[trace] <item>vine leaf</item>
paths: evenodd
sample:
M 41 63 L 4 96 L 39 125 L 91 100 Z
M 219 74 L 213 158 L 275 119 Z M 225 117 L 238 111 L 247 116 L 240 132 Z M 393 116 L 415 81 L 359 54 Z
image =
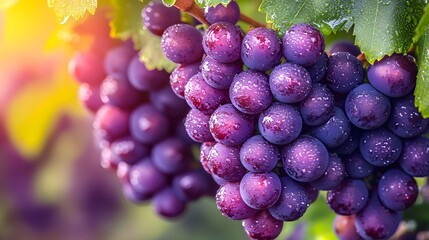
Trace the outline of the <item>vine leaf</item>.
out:
M 415 103 L 419 110 L 425 118 L 429 118 L 429 99 L 428 95 L 429 91 L 429 26 L 427 26 L 423 32 L 416 46 L 417 61 L 419 69 L 417 76 L 417 82 L 414 94 L 415 94 Z
M 48 0 L 48 6 L 53 9 L 56 15 L 61 23 L 66 23 L 69 19 L 71 17 L 76 20 L 81 18 L 85 15 L 86 11 L 94 15 L 97 7 L 97 0 L 76 0 L 72 1 L 66 0 Z
M 149 31 L 145 30 L 140 37 L 144 40 L 139 53 L 141 62 L 145 63 L 146 68 L 150 70 L 154 69 L 163 70 L 169 72 L 173 71 L 176 66 L 176 64 L 167 59 L 163 53 L 161 47 L 161 37 L 151 34 Z
M 197 3 L 202 5 L 206 7 L 210 7 L 215 6 L 219 4 L 222 4 L 226 6 L 230 1 L 231 3 L 231 0 L 196 0 Z
M 412 42 L 417 43 L 417 40 L 418 41 L 425 30 L 425 29 L 429 24 L 429 4 L 425 6 L 424 13 L 419 22 L 415 30 L 415 35 Z

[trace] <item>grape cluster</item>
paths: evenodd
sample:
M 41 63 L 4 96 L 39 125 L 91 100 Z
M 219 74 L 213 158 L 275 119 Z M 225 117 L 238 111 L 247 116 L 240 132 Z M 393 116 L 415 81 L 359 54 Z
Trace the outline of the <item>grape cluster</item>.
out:
M 80 84 L 79 97 L 84 106 L 95 114 L 93 125 L 95 135 L 101 148 L 101 163 L 103 167 L 111 169 L 115 171 L 122 184 L 125 197 L 135 203 L 142 203 L 152 200 L 155 212 L 161 216 L 168 218 L 175 218 L 184 212 L 188 202 L 196 200 L 205 195 L 214 195 L 214 182 L 194 160 L 192 150 L 196 145 L 186 134 L 183 124 L 183 120 L 189 109 L 185 102 L 175 95 L 168 83 L 169 75 L 166 71 L 154 69 L 147 69 L 144 64 L 139 61 L 139 56 L 131 42 L 125 42 L 101 53 L 92 51 L 77 54 L 70 62 L 69 69 L 72 74 Z M 169 9 L 160 4 L 148 4 L 145 11 L 155 13 L 147 9 Z M 156 33 L 162 30 L 162 23 L 153 24 L 149 27 Z
M 367 72 L 359 58 L 360 50 L 355 46 L 345 43 L 337 44 L 330 53 L 325 52 L 324 37 L 318 29 L 308 24 L 296 24 L 289 28 L 280 40 L 275 31 L 265 28 L 253 28 L 246 35 L 236 24 L 239 13 L 233 0 L 229 5 L 207 9 L 205 14 L 211 25 L 203 34 L 193 26 L 185 24 L 176 24 L 167 28 L 162 36 L 162 49 L 167 58 L 179 65 L 170 76 L 170 83 L 175 95 L 185 99 L 191 109 L 185 119 L 186 131 L 194 141 L 201 143 L 201 164 L 219 185 L 216 197 L 216 204 L 221 213 L 230 219 L 241 220 L 248 236 L 253 239 L 272 239 L 278 237 L 284 222 L 298 220 L 317 197 L 320 190 L 327 191 L 326 203 L 338 215 L 335 226 L 348 225 L 347 231 L 337 230 L 337 235 L 342 239 L 386 239 L 394 234 L 402 218 L 402 211 L 414 204 L 419 191 L 414 177 L 424 177 L 429 175 L 429 140 L 422 136 L 428 124 L 414 105 L 413 90 L 416 82 L 417 66 L 411 55 L 392 54 L 369 66 Z

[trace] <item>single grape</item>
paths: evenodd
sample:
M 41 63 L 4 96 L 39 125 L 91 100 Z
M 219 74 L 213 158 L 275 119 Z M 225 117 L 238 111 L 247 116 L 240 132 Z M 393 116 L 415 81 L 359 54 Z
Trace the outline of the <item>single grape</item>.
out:
M 357 232 L 355 225 L 355 217 L 354 215 L 348 216 L 336 215 L 333 225 L 334 225 L 334 230 L 336 235 L 339 239 L 340 240 L 363 240 L 363 239 Z
M 210 185 L 213 184 L 211 177 L 207 174 L 201 169 L 194 169 L 196 170 L 188 171 L 175 177 L 173 181 L 173 186 L 176 191 L 180 197 L 186 201 L 194 201 L 200 198 L 205 195 L 209 194 Z
M 391 107 L 389 99 L 381 93 L 375 89 L 369 84 L 362 84 L 351 91 L 348 95 L 346 99 L 345 106 L 345 111 L 350 121 L 356 126 L 362 129 L 374 129 L 381 126 L 388 120 L 390 113 Z
M 214 88 L 219 89 L 229 89 L 230 86 L 236 75 L 240 73 L 243 69 L 243 63 L 239 60 L 229 63 L 222 63 L 215 60 L 209 56 L 206 56 L 202 62 L 201 67 L 201 71 L 203 78 L 207 84 Z
M 103 103 L 113 105 L 120 108 L 125 109 L 132 109 L 143 100 L 143 93 L 134 88 L 129 82 L 126 75 L 120 74 L 111 74 L 106 77 L 103 81 L 100 86 L 100 96 Z
M 142 10 L 141 14 L 144 27 L 154 34 L 162 37 L 163 32 L 170 26 L 181 22 L 180 10 L 174 7 L 167 7 L 160 1 L 155 0 L 149 2 Z
M 304 100 L 299 103 L 299 109 L 304 123 L 310 126 L 316 126 L 322 124 L 326 122 L 331 118 L 334 113 L 334 96 L 326 86 L 322 84 L 317 83 L 312 85 L 313 86 L 310 92 Z
M 210 142 L 215 140 L 211 134 L 209 126 L 210 115 L 207 115 L 196 109 L 191 109 L 187 115 L 184 123 L 186 131 L 190 138 L 195 141 L 200 143 L 205 142 Z
M 301 65 L 308 66 L 316 63 L 322 55 L 324 51 L 325 45 L 324 37 L 318 29 L 308 24 L 304 23 L 298 23 L 289 28 L 282 39 L 283 43 L 283 54 L 287 61 L 293 62 Z
M 364 181 L 357 179 L 345 179 L 338 186 L 333 189 L 328 191 L 327 194 L 326 201 L 330 208 L 336 213 L 342 215 L 352 215 L 357 213 L 361 211 L 365 206 L 368 202 L 369 198 L 369 191 Z
M 138 204 L 144 203 L 151 199 L 152 196 L 147 194 L 142 194 L 133 189 L 132 185 L 129 183 L 124 183 L 122 186 L 122 191 L 125 198 L 129 201 L 133 203 Z
M 322 81 L 325 77 L 327 72 L 328 64 L 328 57 L 326 53 L 323 53 L 321 57 L 317 62 L 312 65 L 306 67 L 306 69 L 309 73 L 313 83 L 318 83 Z
M 166 176 L 157 169 L 149 158 L 144 158 L 139 162 L 131 167 L 129 174 L 130 182 L 131 185 L 134 190 L 141 194 L 148 195 L 152 195 L 162 190 L 168 184 L 168 180 Z
M 241 162 L 246 169 L 252 172 L 268 172 L 274 169 L 278 162 L 280 158 L 280 153 L 278 147 L 272 144 L 266 140 L 260 135 L 255 135 L 247 140 L 242 146 L 240 150 L 240 158 Z
M 151 158 L 154 164 L 159 170 L 165 174 L 177 174 L 189 168 L 191 161 L 191 154 L 187 145 L 177 137 L 171 137 L 157 143 L 153 148 L 151 154 Z
M 115 141 L 111 144 L 111 150 L 113 155 L 119 158 L 119 160 L 128 164 L 133 164 L 137 162 L 143 158 L 148 157 L 150 154 L 150 146 L 143 144 L 139 143 L 132 138 L 133 137 L 128 136 L 117 140 Z
M 360 134 L 361 130 L 353 126 L 351 126 L 351 130 L 349 135 L 345 142 L 339 146 L 331 150 L 334 152 L 337 154 L 342 155 L 349 155 L 353 153 L 359 146 Z
M 238 181 L 243 177 L 246 172 L 246 170 L 241 163 L 239 155 L 240 149 L 237 147 L 229 147 L 224 145 L 220 143 L 218 143 L 212 147 L 209 153 L 208 158 L 208 163 L 210 170 L 212 174 L 217 176 L 220 178 L 229 182 L 233 182 Z
M 389 130 L 383 127 L 376 129 L 363 132 L 361 137 L 360 142 L 359 148 L 362 155 L 369 163 L 375 166 L 386 166 L 391 164 L 396 161 L 399 157 L 401 153 L 402 147 L 402 142 L 400 138 L 395 135 Z
M 189 112 L 189 107 L 185 101 L 178 99 L 178 98 L 173 91 L 170 86 L 166 86 L 158 90 L 152 91 L 151 90 L 149 95 L 152 105 L 160 112 L 172 119 L 181 119 Z
M 168 187 L 163 190 L 155 195 L 153 199 L 153 206 L 156 213 L 160 216 L 167 218 L 174 218 L 180 216 L 186 209 L 186 202 L 180 199 L 178 195 L 173 189 Z
M 270 69 L 279 64 L 282 57 L 282 52 L 281 42 L 274 30 L 260 27 L 251 30 L 247 33 L 243 39 L 241 46 L 241 58 L 246 66 L 251 69 L 261 71 L 266 71 Z
M 270 88 L 272 93 L 276 99 L 282 102 L 287 103 L 296 103 L 302 101 L 310 92 L 312 85 L 311 78 L 307 70 L 303 67 L 297 64 L 291 63 L 284 63 L 275 67 L 271 73 L 269 78 Z
M 109 74 L 119 73 L 120 74 L 127 74 L 128 69 L 130 63 L 134 56 L 136 56 L 136 50 L 134 50 L 133 46 L 128 44 L 123 44 L 123 45 L 113 48 L 107 52 L 104 61 L 104 68 L 106 73 Z
M 203 168 L 208 174 L 212 174 L 211 170 L 210 170 L 208 157 L 210 151 L 216 143 L 217 142 L 203 142 L 200 147 L 200 162 Z
M 256 173 L 248 172 L 243 177 L 240 182 L 240 194 L 244 202 L 249 206 L 255 209 L 266 209 L 270 207 L 275 204 L 278 199 L 279 199 L 282 187 L 279 177 L 273 172 L 260 173 Z
M 310 204 L 316 201 L 319 195 L 319 190 L 313 186 L 309 183 L 302 183 L 301 181 L 301 184 L 305 190 L 310 203 Z
M 159 89 L 167 85 L 169 80 L 169 75 L 167 71 L 154 69 L 152 70 L 147 69 L 144 63 L 140 62 L 139 56 L 137 54 L 131 61 L 129 65 L 128 72 L 128 78 L 132 86 L 137 89 L 141 91 L 150 91 Z
M 216 6 L 205 8 L 205 12 L 204 13 L 207 20 L 210 24 L 213 24 L 219 22 L 228 22 L 232 24 L 236 24 L 238 21 L 240 17 L 240 10 L 239 6 L 235 1 L 231 1 L 225 6 L 221 4 L 219 4 Z
M 131 134 L 136 140 L 142 143 L 151 144 L 157 142 L 167 136 L 169 129 L 169 122 L 165 115 L 161 113 L 154 107 L 150 104 L 143 104 L 132 111 L 130 118 L 130 122 L 129 122 Z
M 240 195 L 240 184 L 237 182 L 227 182 L 220 187 L 217 192 L 216 197 L 216 204 L 219 211 L 225 216 L 231 219 L 236 220 L 243 220 L 249 218 L 258 213 L 258 210 L 252 208 L 247 205 L 243 200 Z
M 252 135 L 254 131 L 254 127 L 255 123 L 252 117 L 247 115 L 240 112 L 231 104 L 226 104 L 221 106 L 211 115 L 209 123 L 211 133 L 215 140 L 228 146 L 238 146 L 242 144 Z
M 363 178 L 361 179 L 368 177 L 373 174 L 374 170 L 375 170 L 375 166 L 371 164 L 363 158 L 363 157 L 359 150 L 356 151 L 350 155 L 345 156 L 342 158 L 344 162 L 346 171 L 348 176 L 351 178 Z
M 190 25 L 184 24 L 176 24 L 167 28 L 164 32 L 161 39 L 161 47 L 166 57 L 170 60 L 176 63 L 183 64 L 187 64 L 194 63 L 200 60 L 204 53 L 203 47 L 201 43 L 203 39 L 201 33 L 194 27 Z
M 239 110 L 244 113 L 249 114 L 258 114 L 266 109 L 271 105 L 273 96 L 270 91 L 269 84 L 268 76 L 264 73 L 251 70 L 247 70 L 235 76 L 233 81 L 229 90 L 229 94 L 232 104 Z
M 378 90 L 384 94 L 390 97 L 399 97 L 404 96 L 411 92 L 414 88 L 416 83 L 417 66 L 412 56 L 408 55 L 394 54 L 393 55 L 384 57 L 380 61 L 376 61 L 374 64 L 369 66 L 367 75 L 370 83 Z
M 100 91 L 99 86 L 92 86 L 86 83 L 83 83 L 79 85 L 79 87 L 78 96 L 79 100 L 85 107 L 87 109 L 93 113 L 96 113 L 99 108 L 103 106 L 103 102 L 101 100 L 100 95 Z
M 91 52 L 87 52 L 83 53 L 79 53 L 73 56 L 68 65 L 68 70 L 71 75 L 80 83 L 86 83 L 92 86 L 98 86 L 104 79 L 106 75 L 103 66 L 103 57 L 95 53 Z
M 345 142 L 350 134 L 351 130 L 351 125 L 348 119 L 344 113 L 340 108 L 335 107 L 333 116 L 325 123 L 319 126 L 315 127 L 311 130 L 311 135 L 317 138 L 329 148 L 337 147 Z
M 311 182 L 311 185 L 315 187 L 320 190 L 330 190 L 334 188 L 341 183 L 346 176 L 347 175 L 344 164 L 342 161 L 342 159 L 335 155 L 331 154 L 330 153 L 329 160 L 329 164 L 327 169 L 323 175 L 319 178 L 314 181 Z
M 213 24 L 208 28 L 203 37 L 203 47 L 206 54 L 211 57 L 215 60 L 222 63 L 230 63 L 236 61 L 240 58 L 240 53 L 242 37 L 243 34 L 241 29 L 237 26 L 231 23 L 225 22 L 218 22 Z
M 420 136 L 415 138 L 409 139 L 403 139 L 403 146 L 402 153 L 398 161 L 401 167 L 405 172 L 414 177 L 424 177 L 429 176 L 429 139 L 423 136 Z
M 347 41 L 337 41 L 332 44 L 331 51 L 330 49 L 331 54 L 341 52 L 347 52 L 356 57 L 361 54 L 360 48 L 353 44 L 353 42 Z
M 95 115 L 93 126 L 96 135 L 100 137 L 104 140 L 111 142 L 122 137 L 126 136 L 129 132 L 128 124 L 130 116 L 128 112 L 116 107 L 109 105 L 104 105 L 99 109 Z
M 363 82 L 364 72 L 362 64 L 357 58 L 349 53 L 345 52 L 339 52 L 331 55 L 329 59 L 327 71 L 327 84 L 334 92 L 339 93 L 347 93 L 349 92 Z
M 267 211 L 260 211 L 259 213 L 247 219 L 243 220 L 243 227 L 247 234 L 250 239 L 267 240 L 275 239 L 281 233 L 283 226 L 283 221 L 276 219 Z
M 180 98 L 184 99 L 184 95 L 185 87 L 187 83 L 191 77 L 198 73 L 200 65 L 200 63 L 197 63 L 199 62 L 187 65 L 181 64 L 176 67 L 172 72 L 170 76 L 170 85 L 174 93 Z
M 302 135 L 296 140 L 290 144 L 284 147 L 282 155 L 283 165 L 285 172 L 292 178 L 298 181 L 303 182 L 310 182 L 315 180 L 319 178 L 324 174 L 327 169 L 329 165 L 329 154 L 325 146 L 317 139 L 313 137 L 306 135 Z

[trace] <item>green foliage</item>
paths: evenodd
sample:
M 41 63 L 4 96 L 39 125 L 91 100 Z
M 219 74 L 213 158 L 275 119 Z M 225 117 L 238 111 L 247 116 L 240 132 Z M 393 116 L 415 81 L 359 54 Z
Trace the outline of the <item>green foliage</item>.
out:
M 215 5 L 221 4 L 226 5 L 232 0 L 196 0 L 197 3 L 202 5 L 206 7 L 217 6 Z
M 417 77 L 417 83 L 415 91 L 415 103 L 419 110 L 423 115 L 425 117 L 429 117 L 429 95 L 428 97 L 429 89 L 429 26 L 426 27 L 417 43 L 416 48 L 417 64 L 418 62 L 419 69 Z
M 424 13 L 419 22 L 415 30 L 415 35 L 413 39 L 413 42 L 416 43 L 420 38 L 425 30 L 425 29 L 429 24 L 429 5 L 426 5 L 425 10 L 424 8 Z
M 158 36 L 152 34 L 145 29 L 140 37 L 144 41 L 141 41 L 142 43 L 139 54 L 140 55 L 140 59 L 145 65 L 150 70 L 154 69 L 163 70 L 170 72 L 174 69 L 176 65 L 172 62 L 167 59 L 163 53 L 161 47 L 161 38 Z
M 177 0 L 162 0 L 162 1 L 165 6 L 169 6 L 170 7 L 174 5 L 176 1 Z

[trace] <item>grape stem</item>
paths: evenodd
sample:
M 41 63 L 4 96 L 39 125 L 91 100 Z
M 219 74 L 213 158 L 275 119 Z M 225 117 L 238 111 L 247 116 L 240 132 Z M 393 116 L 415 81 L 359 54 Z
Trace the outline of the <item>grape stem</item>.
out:
M 357 58 L 361 63 L 362 63 L 366 62 L 366 58 L 364 54 L 362 53 L 358 55 Z

